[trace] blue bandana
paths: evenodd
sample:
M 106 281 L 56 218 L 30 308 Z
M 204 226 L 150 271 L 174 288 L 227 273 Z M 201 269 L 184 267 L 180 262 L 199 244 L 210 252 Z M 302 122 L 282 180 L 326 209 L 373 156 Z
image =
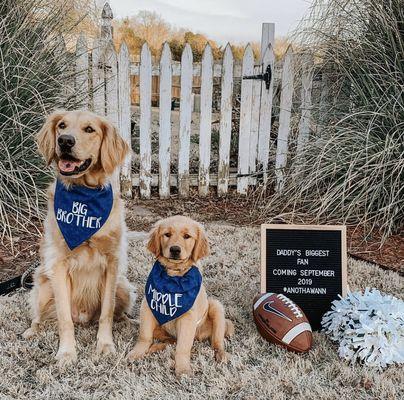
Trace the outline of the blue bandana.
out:
M 159 261 L 156 261 L 150 273 L 146 283 L 145 294 L 147 302 L 154 316 L 161 325 L 166 323 L 179 317 L 191 309 L 199 292 L 202 281 L 202 277 L 198 269 L 194 266 L 183 276 L 169 276 L 164 268 Z
M 113 205 L 113 193 L 111 185 L 104 188 L 96 188 L 94 189 L 79 185 L 74 185 L 68 189 L 57 179 L 54 200 L 54 212 L 60 230 L 68 247 L 72 250 L 77 247 L 100 230 L 107 220 Z

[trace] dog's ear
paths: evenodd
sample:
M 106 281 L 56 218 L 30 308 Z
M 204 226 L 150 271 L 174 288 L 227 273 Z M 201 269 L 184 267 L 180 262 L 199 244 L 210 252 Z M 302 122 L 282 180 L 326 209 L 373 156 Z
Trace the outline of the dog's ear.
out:
M 45 159 L 49 166 L 55 156 L 56 136 L 56 127 L 58 123 L 63 117 L 66 113 L 63 111 L 56 111 L 48 116 L 44 124 L 41 129 L 38 133 L 36 138 L 39 151 Z
M 194 262 L 196 262 L 201 259 L 207 256 L 210 252 L 209 245 L 205 230 L 204 230 L 203 226 L 198 224 L 198 235 L 192 254 L 192 258 Z
M 122 139 L 114 125 L 106 120 L 102 121 L 103 138 L 101 146 L 100 154 L 100 158 L 102 167 L 107 175 L 111 175 L 118 166 L 122 164 L 126 156 L 129 152 L 129 147 L 127 143 Z
M 161 254 L 160 233 L 160 228 L 159 224 L 155 224 L 151 231 L 150 230 L 149 239 L 147 245 L 147 249 L 158 258 Z

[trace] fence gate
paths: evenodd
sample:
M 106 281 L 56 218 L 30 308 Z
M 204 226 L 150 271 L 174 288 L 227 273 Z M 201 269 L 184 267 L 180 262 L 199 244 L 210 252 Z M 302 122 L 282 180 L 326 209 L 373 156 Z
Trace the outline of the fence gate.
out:
M 138 76 L 140 97 L 139 106 L 139 147 L 137 157 L 139 161 L 139 170 L 136 174 L 132 167 L 132 156 L 127 157 L 120 173 L 123 196 L 130 197 L 134 187 L 139 188 L 141 198 L 150 198 L 152 185 L 158 187 L 160 198 L 169 198 L 172 187 L 177 187 L 180 196 L 187 197 L 191 186 L 197 186 L 200 196 L 207 195 L 210 187 L 217 186 L 217 195 L 227 194 L 229 186 L 237 186 L 237 193 L 246 194 L 249 187 L 267 179 L 275 69 L 274 44 L 274 24 L 266 23 L 262 26 L 261 59 L 255 61 L 252 46 L 246 45 L 242 63 L 235 62 L 230 44 L 225 47 L 221 62 L 214 61 L 212 48 L 207 44 L 200 63 L 194 63 L 190 44 L 185 45 L 180 62 L 173 62 L 169 44 L 164 44 L 159 62 L 154 61 L 147 43 L 141 49 L 140 62 L 131 62 L 129 51 L 124 42 L 117 53 L 113 44 L 112 20 L 113 16 L 108 2 L 103 7 L 101 36 L 93 42 L 92 51 L 88 50 L 87 39 L 81 35 L 77 42 L 76 53 L 77 57 L 75 81 L 75 89 L 89 94 L 83 98 L 83 108 L 87 107 L 102 115 L 107 116 L 118 128 L 123 138 L 131 145 L 132 139 L 131 123 L 133 111 L 131 103 L 132 77 Z M 292 49 L 289 48 L 284 58 L 281 79 L 280 113 L 275 165 L 275 173 L 278 191 L 282 189 L 287 158 L 293 90 L 293 78 Z M 193 107 L 193 80 L 196 75 L 200 81 L 200 120 L 197 161 L 199 173 L 190 175 L 190 161 L 191 127 Z M 230 168 L 230 156 L 234 91 L 234 81 L 241 80 L 240 112 L 237 169 Z M 152 79 L 157 76 L 159 81 L 158 152 L 158 173 L 152 175 Z M 303 72 L 302 83 L 302 115 L 300 123 L 298 149 L 302 147 L 309 134 L 311 77 Z M 219 139 L 217 167 L 213 174 L 211 164 L 213 97 L 213 85 L 220 79 L 220 114 L 218 122 Z M 180 104 L 178 133 L 172 131 L 172 88 L 174 79 L 180 80 Z M 173 154 L 171 144 L 173 132 L 178 137 L 178 152 L 174 169 L 177 173 L 171 173 Z
M 272 104 L 275 60 L 273 48 L 274 44 L 274 24 L 263 24 L 261 44 L 261 58 L 258 64 L 255 64 L 254 56 L 249 45 L 247 47 L 243 59 L 240 117 L 239 148 L 237 192 L 242 193 L 246 193 L 249 183 L 254 185 L 256 182 L 256 178 L 249 178 L 249 176 L 262 176 L 265 183 L 266 182 L 269 156 L 269 145 L 271 126 Z M 250 149 L 245 153 L 243 149 Z

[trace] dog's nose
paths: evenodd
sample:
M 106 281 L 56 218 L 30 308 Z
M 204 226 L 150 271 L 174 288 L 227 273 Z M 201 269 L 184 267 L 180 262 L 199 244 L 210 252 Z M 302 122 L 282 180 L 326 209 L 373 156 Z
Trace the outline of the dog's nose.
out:
M 71 149 L 75 144 L 75 139 L 73 136 L 64 134 L 62 135 L 60 135 L 57 140 L 58 144 L 61 149 L 61 150 L 70 151 Z
M 170 249 L 170 253 L 172 257 L 173 255 L 173 259 L 174 258 L 179 256 L 181 252 L 181 248 L 178 246 L 171 246 Z

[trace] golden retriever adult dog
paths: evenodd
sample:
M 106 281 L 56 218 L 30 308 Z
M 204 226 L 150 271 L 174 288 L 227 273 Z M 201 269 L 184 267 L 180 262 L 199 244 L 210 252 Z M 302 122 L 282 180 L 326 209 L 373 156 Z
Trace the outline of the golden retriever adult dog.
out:
M 130 312 L 134 299 L 134 290 L 126 278 L 127 260 L 127 246 L 123 204 L 120 198 L 117 180 L 112 178 L 129 151 L 129 147 L 109 122 L 104 118 L 87 111 L 57 111 L 48 117 L 37 137 L 38 146 L 48 165 L 54 163 L 56 170 L 56 180 L 48 188 L 48 209 L 41 246 L 41 263 L 35 273 L 34 284 L 30 299 L 33 320 L 31 326 L 23 335 L 28 338 L 35 334 L 44 319 L 57 318 L 59 333 L 59 347 L 56 357 L 61 367 L 77 359 L 73 323 L 86 323 L 95 320 L 99 321 L 96 350 L 97 354 L 109 354 L 115 351 L 112 333 L 113 317 L 122 317 L 124 312 Z
M 202 283 L 202 278 L 196 264 L 200 259 L 208 255 L 209 251 L 208 241 L 203 226 L 189 218 L 182 216 L 173 216 L 158 222 L 152 230 L 147 247 L 156 257 L 156 261 L 146 283 L 145 292 L 145 297 L 142 302 L 140 312 L 140 331 L 137 343 L 128 355 L 128 360 L 132 361 L 140 358 L 149 353 L 164 349 L 167 343 L 172 342 L 175 337 L 177 341 L 175 356 L 175 371 L 177 376 L 191 374 L 190 357 L 191 349 L 195 338 L 199 340 L 210 339 L 217 361 L 223 362 L 228 361 L 224 346 L 224 338 L 233 334 L 234 330 L 232 322 L 225 318 L 224 309 L 220 302 L 207 296 L 206 290 Z M 161 339 L 162 343 L 153 343 L 155 339 Z

